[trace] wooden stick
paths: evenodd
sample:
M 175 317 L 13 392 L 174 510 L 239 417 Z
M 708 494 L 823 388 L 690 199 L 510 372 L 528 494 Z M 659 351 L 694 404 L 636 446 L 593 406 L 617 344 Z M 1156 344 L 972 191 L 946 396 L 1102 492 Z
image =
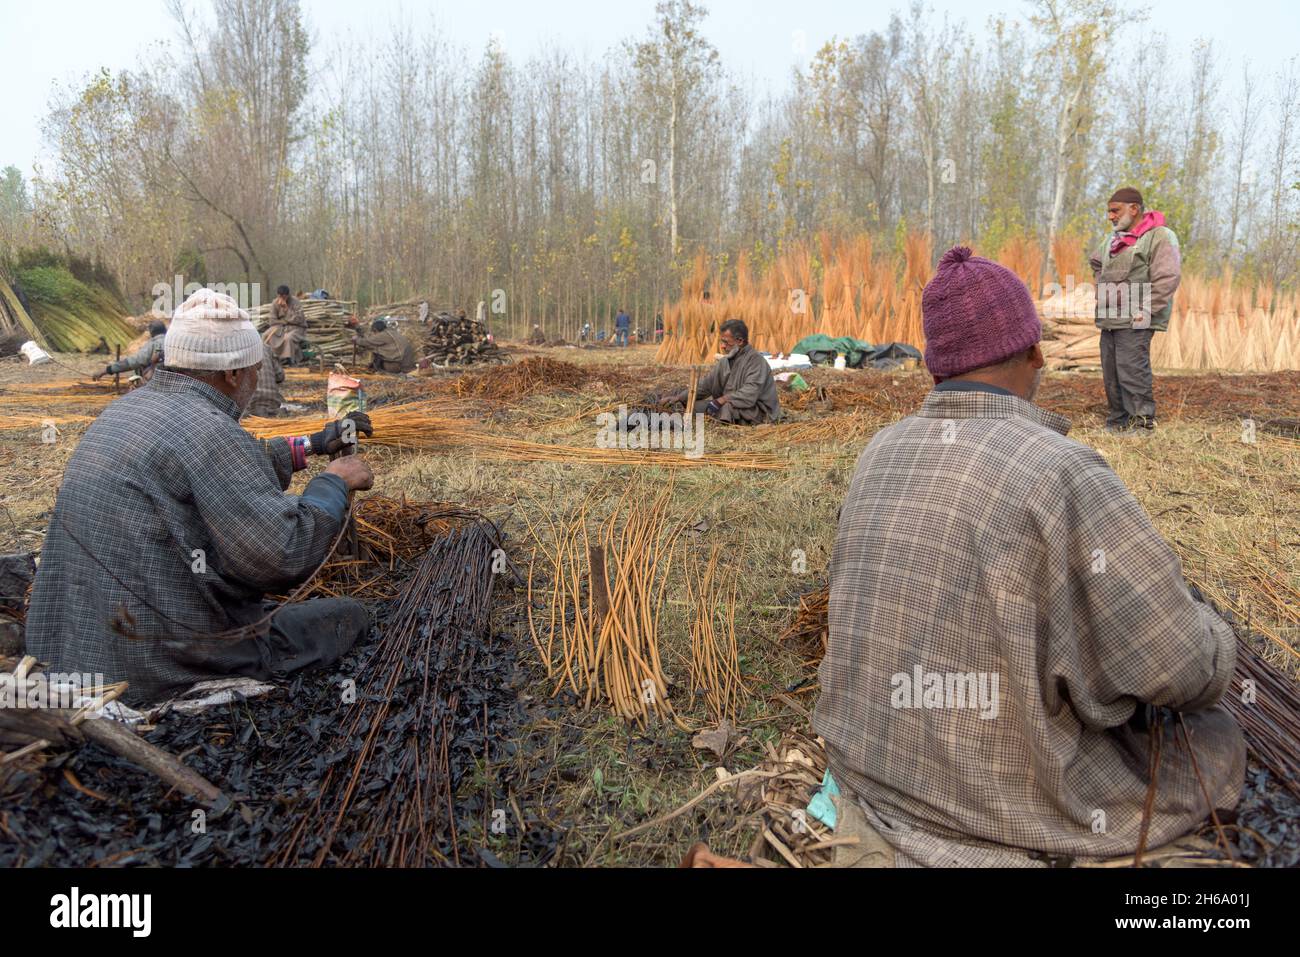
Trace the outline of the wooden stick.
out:
M 768 778 L 779 776 L 783 771 L 764 771 L 757 769 L 749 769 L 715 782 L 694 798 L 675 810 L 667 814 L 614 836 L 613 841 L 620 841 L 664 823 L 677 817 L 694 807 L 716 791 L 723 787 L 751 777 Z
M 209 803 L 219 800 L 222 791 L 205 778 L 179 761 L 176 757 L 149 743 L 124 724 L 111 719 L 96 718 L 83 721 L 79 730 L 88 739 L 141 767 L 188 796 Z

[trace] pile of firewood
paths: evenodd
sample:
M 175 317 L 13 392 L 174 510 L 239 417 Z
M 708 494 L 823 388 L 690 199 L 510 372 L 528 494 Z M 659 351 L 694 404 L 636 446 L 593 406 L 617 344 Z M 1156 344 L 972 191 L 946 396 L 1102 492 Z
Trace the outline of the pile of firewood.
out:
M 307 342 L 316 356 L 330 363 L 350 359 L 353 352 L 351 338 L 354 331 L 347 327 L 347 321 L 356 311 L 357 303 L 348 301 L 301 299 L 300 303 L 307 321 Z M 267 303 L 249 311 L 251 318 L 259 332 L 266 332 L 273 303 Z
M 464 365 L 479 362 L 497 362 L 503 358 L 495 343 L 490 340 L 486 329 L 482 323 L 468 317 L 461 318 L 446 312 L 439 312 L 434 315 L 426 337 L 423 352 L 425 357 L 437 365 Z
M 1090 287 L 1085 286 L 1058 294 L 1041 302 L 1039 308 L 1043 324 L 1043 339 L 1041 346 L 1048 370 L 1060 370 L 1081 367 L 1096 367 L 1100 365 L 1100 334 L 1095 322 L 1095 294 Z
M 365 319 L 367 323 L 378 318 L 403 320 L 412 323 L 424 323 L 426 326 L 434 315 L 449 314 L 444 310 L 434 309 L 427 299 L 417 299 L 392 303 L 373 306 L 366 313 Z

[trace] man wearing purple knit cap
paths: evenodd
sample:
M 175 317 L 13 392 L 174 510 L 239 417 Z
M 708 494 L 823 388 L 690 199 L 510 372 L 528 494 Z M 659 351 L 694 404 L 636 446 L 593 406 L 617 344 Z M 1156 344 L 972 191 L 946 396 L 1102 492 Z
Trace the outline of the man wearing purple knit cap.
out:
M 1188 835 L 1215 809 L 1235 807 L 1244 777 L 1245 749 L 1239 726 L 1219 703 L 1234 671 L 1235 639 L 1227 623 L 1189 592 L 1176 557 L 1127 488 L 1095 450 L 1066 438 L 1069 421 L 1032 403 L 1042 371 L 1039 320 L 1027 289 L 1009 270 L 959 247 L 946 253 L 922 298 L 927 364 L 937 384 L 916 413 L 878 432 L 860 457 L 841 515 L 832 558 L 829 633 L 813 727 L 826 741 L 829 770 L 839 787 L 837 835 L 859 837 L 836 851 L 844 866 L 1028 866 L 1129 858 Z M 1152 806 L 1144 824 L 1152 728 L 1165 735 Z M 1193 765 L 1174 712 L 1183 712 L 1204 792 Z

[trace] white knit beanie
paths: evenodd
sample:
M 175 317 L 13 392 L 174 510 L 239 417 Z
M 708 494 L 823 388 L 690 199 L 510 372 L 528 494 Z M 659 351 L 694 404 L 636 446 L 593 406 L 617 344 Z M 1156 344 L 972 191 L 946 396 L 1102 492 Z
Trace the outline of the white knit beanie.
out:
M 195 292 L 175 311 L 164 341 L 165 365 L 176 368 L 209 371 L 236 370 L 259 364 L 263 355 L 262 341 L 249 316 L 232 297 L 204 287 Z

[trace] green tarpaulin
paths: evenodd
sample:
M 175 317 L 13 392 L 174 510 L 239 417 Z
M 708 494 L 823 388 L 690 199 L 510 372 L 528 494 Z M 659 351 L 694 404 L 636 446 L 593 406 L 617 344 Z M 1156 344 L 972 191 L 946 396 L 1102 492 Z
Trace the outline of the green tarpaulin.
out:
M 848 368 L 859 368 L 865 365 L 876 369 L 892 369 L 900 367 L 909 359 L 921 362 L 922 354 L 912 346 L 902 343 L 875 345 L 849 337 L 832 338 L 823 334 L 817 334 L 806 337 L 799 341 L 793 349 L 794 353 L 806 355 L 813 364 L 831 363 L 835 361 L 838 353 L 844 353 Z
M 814 364 L 834 361 L 838 353 L 843 352 L 848 366 L 856 368 L 860 365 L 865 354 L 874 350 L 872 344 L 848 337 L 833 338 L 823 334 L 815 334 L 804 338 L 795 345 L 793 353 L 807 355 Z

